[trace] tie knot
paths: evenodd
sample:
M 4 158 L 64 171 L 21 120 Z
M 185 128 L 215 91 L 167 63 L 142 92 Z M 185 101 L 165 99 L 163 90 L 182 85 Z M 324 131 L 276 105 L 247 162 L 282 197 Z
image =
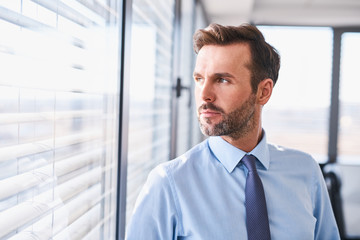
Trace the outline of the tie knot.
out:
M 245 155 L 242 159 L 243 164 L 245 165 L 249 172 L 256 171 L 256 164 L 255 166 L 256 157 L 253 155 Z

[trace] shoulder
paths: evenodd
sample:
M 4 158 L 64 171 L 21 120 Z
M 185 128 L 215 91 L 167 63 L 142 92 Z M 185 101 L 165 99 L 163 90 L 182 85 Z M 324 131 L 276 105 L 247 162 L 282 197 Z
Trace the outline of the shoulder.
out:
M 177 191 L 180 191 L 188 187 L 188 181 L 191 176 L 196 176 L 199 171 L 200 173 L 200 166 L 204 160 L 203 156 L 209 153 L 207 141 L 204 141 L 191 149 L 182 155 L 174 159 L 160 164 L 150 171 L 147 180 L 143 188 L 143 193 L 154 196 L 154 198 L 161 198 L 168 197 L 174 199 L 175 204 L 177 204 Z
M 182 172 L 183 173 L 199 167 L 204 164 L 208 163 L 209 159 L 213 158 L 209 148 L 207 139 L 192 148 L 183 154 L 174 159 L 167 162 L 161 164 L 157 166 L 154 170 L 160 174 L 163 173 L 172 175 L 178 172 Z
M 269 153 L 270 157 L 270 162 L 272 166 L 277 169 L 281 169 L 285 171 L 294 172 L 305 174 L 309 176 L 320 176 L 321 174 L 320 168 L 318 162 L 308 153 L 295 149 L 277 145 L 273 144 L 268 144 Z
M 298 150 L 272 144 L 269 144 L 270 159 L 270 163 L 271 167 L 274 172 L 280 173 L 286 176 L 296 177 L 296 179 L 300 180 L 309 187 L 311 193 L 314 197 L 316 191 L 325 191 L 324 178 L 318 162 L 308 153 Z
M 303 151 L 278 145 L 270 143 L 268 143 L 268 147 L 270 155 L 271 158 L 275 158 L 286 159 L 290 161 L 299 161 L 309 163 L 316 163 L 316 160 L 310 154 Z

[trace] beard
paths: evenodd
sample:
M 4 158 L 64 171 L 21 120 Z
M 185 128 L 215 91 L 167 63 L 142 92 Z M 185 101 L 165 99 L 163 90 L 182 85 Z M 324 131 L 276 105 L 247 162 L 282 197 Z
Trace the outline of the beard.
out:
M 216 106 L 212 103 L 206 103 L 200 106 L 198 110 L 199 114 L 201 110 L 209 109 L 221 113 L 222 119 L 219 123 L 213 124 L 211 118 L 205 118 L 201 119 L 198 117 L 200 128 L 203 134 L 207 136 L 228 136 L 234 139 L 238 139 L 247 135 L 250 131 L 254 129 L 255 125 L 255 121 L 254 117 L 255 111 L 255 101 L 256 97 L 255 94 L 251 94 L 249 97 L 240 107 L 229 113 L 225 113 L 225 111 L 219 107 Z

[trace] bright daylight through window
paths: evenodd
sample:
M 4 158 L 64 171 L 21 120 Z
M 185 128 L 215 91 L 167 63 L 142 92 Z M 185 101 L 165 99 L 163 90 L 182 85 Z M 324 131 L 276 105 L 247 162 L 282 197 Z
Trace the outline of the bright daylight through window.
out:
M 330 96 L 331 81 L 332 37 L 332 32 L 331 28 L 313 27 L 265 27 L 259 27 L 268 42 L 274 46 L 280 53 L 281 57 L 281 65 L 278 82 L 274 89 L 272 97 L 269 102 L 264 108 L 263 117 L 263 121 L 264 127 L 268 134 L 268 141 L 281 145 L 301 150 L 312 154 L 316 160 L 322 162 L 327 161 Z
M 0 8 L 0 135 L 0 239 L 55 239 L 115 239 L 116 218 L 118 123 L 118 105 L 119 101 L 118 76 L 118 30 L 117 1 L 107 1 L 105 5 L 94 2 L 83 4 L 78 1 L 43 1 L 1 1 Z

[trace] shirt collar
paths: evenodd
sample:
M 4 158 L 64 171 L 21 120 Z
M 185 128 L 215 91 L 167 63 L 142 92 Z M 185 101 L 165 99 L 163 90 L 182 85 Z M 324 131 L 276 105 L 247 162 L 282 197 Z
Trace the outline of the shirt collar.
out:
M 235 168 L 241 159 L 247 154 L 251 154 L 257 157 L 263 168 L 268 169 L 270 164 L 269 150 L 267 144 L 265 131 L 263 131 L 263 136 L 261 140 L 255 148 L 251 152 L 247 153 L 237 148 L 224 140 L 219 136 L 209 137 L 208 141 L 210 149 L 215 156 L 223 165 L 227 170 L 230 174 Z

